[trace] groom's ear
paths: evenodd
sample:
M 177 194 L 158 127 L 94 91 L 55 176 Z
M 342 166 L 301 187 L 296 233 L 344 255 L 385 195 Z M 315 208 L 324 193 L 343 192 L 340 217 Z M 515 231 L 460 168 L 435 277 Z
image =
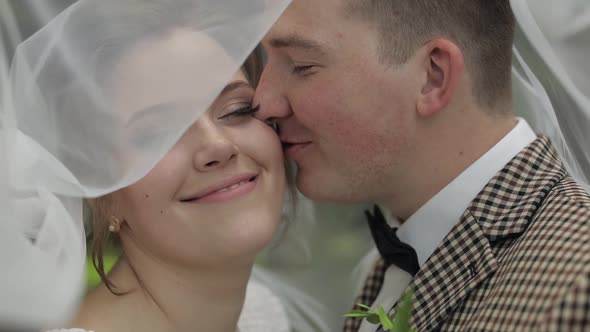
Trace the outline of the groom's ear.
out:
M 420 97 L 417 104 L 418 116 L 427 117 L 440 112 L 446 108 L 455 94 L 457 93 L 465 69 L 463 54 L 461 50 L 456 44 L 449 40 L 445 39 L 434 39 L 422 47 L 420 51 L 424 60 L 422 64 L 425 74 L 421 89 Z

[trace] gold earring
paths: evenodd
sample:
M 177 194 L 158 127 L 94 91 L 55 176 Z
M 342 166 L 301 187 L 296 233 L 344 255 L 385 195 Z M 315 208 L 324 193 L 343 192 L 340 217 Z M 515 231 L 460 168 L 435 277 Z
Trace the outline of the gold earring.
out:
M 110 233 L 118 233 L 120 230 L 121 223 L 119 219 L 114 216 L 111 216 L 110 221 L 111 221 L 108 228 Z

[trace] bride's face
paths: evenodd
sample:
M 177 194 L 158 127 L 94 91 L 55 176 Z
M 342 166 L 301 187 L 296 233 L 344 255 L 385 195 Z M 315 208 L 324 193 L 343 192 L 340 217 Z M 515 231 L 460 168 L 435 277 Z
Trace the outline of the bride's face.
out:
M 130 257 L 140 252 L 165 261 L 186 264 L 227 264 L 231 262 L 248 262 L 270 241 L 280 220 L 285 184 L 285 176 L 280 142 L 272 128 L 254 118 L 251 106 L 254 90 L 242 72 L 237 72 L 208 111 L 199 118 L 148 175 L 136 183 L 113 194 L 117 219 L 124 221 L 119 234 L 126 254 Z M 127 109 L 140 109 L 150 105 L 160 105 L 179 100 L 186 100 L 187 92 L 197 95 L 202 78 L 189 70 L 201 45 L 195 42 L 190 32 L 180 31 L 154 42 L 140 44 L 127 53 L 118 64 L 113 79 L 116 106 Z

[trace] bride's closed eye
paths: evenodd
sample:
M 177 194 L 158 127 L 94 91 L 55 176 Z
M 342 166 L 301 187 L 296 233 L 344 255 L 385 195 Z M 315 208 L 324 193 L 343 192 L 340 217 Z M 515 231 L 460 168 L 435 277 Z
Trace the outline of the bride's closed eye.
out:
M 260 110 L 260 105 L 256 106 L 257 107 L 252 107 L 252 105 L 248 105 L 238 109 L 225 114 L 220 117 L 218 117 L 218 120 L 226 120 L 237 117 L 239 118 L 248 116 L 252 117 L 254 114 Z

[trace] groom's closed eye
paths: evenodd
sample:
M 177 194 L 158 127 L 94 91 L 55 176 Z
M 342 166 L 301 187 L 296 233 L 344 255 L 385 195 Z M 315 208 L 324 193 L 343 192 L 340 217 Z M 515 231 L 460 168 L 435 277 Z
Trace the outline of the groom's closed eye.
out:
M 307 77 L 315 73 L 314 69 L 321 66 L 322 59 L 327 55 L 328 47 L 318 41 L 306 38 L 298 34 L 290 34 L 285 36 L 273 37 L 269 42 L 270 47 L 278 50 L 282 50 L 289 60 L 292 74 L 303 78 Z
M 292 74 L 301 78 L 305 78 L 310 76 L 314 74 L 315 73 L 314 68 L 315 70 L 318 66 L 316 65 L 294 65 L 292 69 Z

